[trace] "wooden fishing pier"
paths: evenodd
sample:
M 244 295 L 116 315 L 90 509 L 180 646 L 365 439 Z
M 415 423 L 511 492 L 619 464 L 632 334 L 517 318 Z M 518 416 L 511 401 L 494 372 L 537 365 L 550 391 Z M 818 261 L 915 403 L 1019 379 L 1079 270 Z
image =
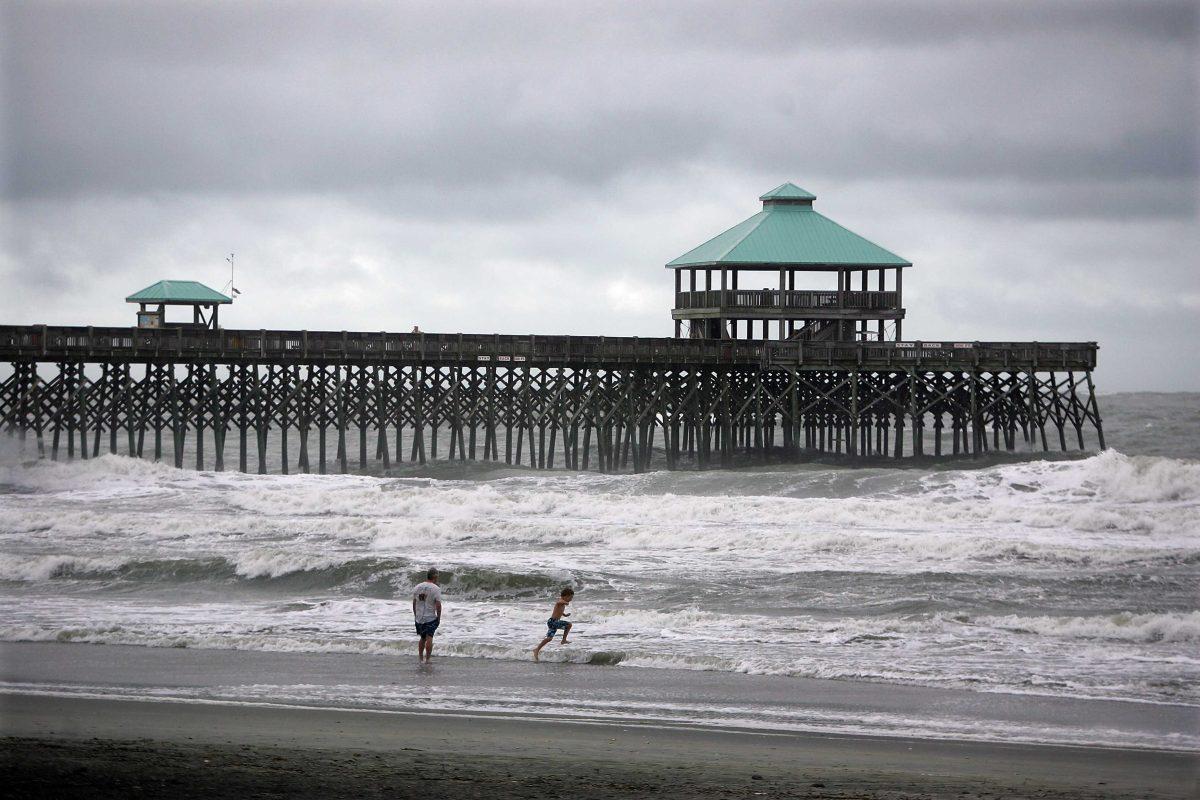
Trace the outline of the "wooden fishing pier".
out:
M 0 425 L 43 458 L 89 458 L 108 452 L 170 460 L 182 468 L 188 450 L 197 468 L 251 470 L 344 471 L 439 459 L 605 471 L 723 467 L 830 456 L 880 459 L 1087 447 L 1085 429 L 1103 449 L 1103 430 L 1092 378 L 1098 349 L 1094 342 L 1063 343 L 903 340 L 902 272 L 912 265 L 813 212 L 811 195 L 787 183 L 762 198 L 765 210 L 667 265 L 675 272 L 675 338 L 549 336 L 221 329 L 216 325 L 214 292 L 194 283 L 194 297 L 156 284 L 129 299 L 140 304 L 139 327 L 0 326 L 0 359 L 12 365 L 0 388 Z M 163 319 L 163 305 L 194 302 L 213 309 L 208 320 L 197 310 L 193 323 L 172 325 Z M 819 273 L 836 273 L 836 289 L 796 289 L 796 283 Z M 768 275 L 778 288 L 739 289 L 738 281 Z

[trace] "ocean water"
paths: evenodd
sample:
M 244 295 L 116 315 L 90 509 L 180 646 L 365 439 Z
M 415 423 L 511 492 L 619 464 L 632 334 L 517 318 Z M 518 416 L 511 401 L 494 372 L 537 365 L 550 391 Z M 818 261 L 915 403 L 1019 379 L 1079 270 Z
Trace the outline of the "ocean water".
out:
M 438 655 L 527 661 L 560 587 L 574 586 L 572 644 L 548 646 L 542 658 L 630 669 L 680 669 L 1200 707 L 1200 394 L 1132 394 L 1101 397 L 1110 451 L 1080 457 L 854 468 L 836 464 L 780 465 L 739 470 L 607 475 L 434 465 L 391 475 L 257 475 L 190 471 L 114 455 L 71 464 L 29 460 L 9 442 L 0 461 L 0 640 L 410 656 L 414 648 L 409 590 L 430 563 L 442 568 L 445 608 Z

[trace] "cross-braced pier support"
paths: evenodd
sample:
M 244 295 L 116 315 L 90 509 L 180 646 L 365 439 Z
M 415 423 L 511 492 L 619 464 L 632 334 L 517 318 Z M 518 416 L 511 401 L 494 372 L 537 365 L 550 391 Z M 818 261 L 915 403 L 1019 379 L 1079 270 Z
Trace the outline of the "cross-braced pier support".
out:
M 395 464 L 441 459 L 608 472 L 727 466 L 833 455 L 876 459 L 1104 447 L 1103 429 L 1090 371 L 832 368 L 775 366 L 597 367 L 451 364 L 215 364 L 200 360 L 143 364 L 115 360 L 92 363 L 17 361 L 0 387 L 0 425 L 26 447 L 47 458 L 89 458 L 108 452 L 194 465 L 197 469 L 320 472 L 387 468 Z

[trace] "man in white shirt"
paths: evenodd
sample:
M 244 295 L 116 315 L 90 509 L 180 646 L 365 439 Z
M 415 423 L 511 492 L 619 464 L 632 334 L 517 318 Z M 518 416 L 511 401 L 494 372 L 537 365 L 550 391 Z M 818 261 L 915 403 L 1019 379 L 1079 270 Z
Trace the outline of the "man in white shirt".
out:
M 439 574 L 437 568 L 430 568 L 427 572 L 427 579 L 414 587 L 412 604 L 417 634 L 419 635 L 418 656 L 420 660 L 428 661 L 432 654 L 433 638 L 440 621 L 442 611 L 441 592 L 438 582 Z

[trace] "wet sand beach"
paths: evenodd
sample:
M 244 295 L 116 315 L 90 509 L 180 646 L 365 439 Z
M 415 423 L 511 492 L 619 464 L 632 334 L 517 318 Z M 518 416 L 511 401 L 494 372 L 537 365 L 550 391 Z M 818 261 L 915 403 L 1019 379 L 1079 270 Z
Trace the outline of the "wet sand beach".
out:
M 4 738 L 1 778 L 11 797 L 608 797 L 1167 798 L 1195 796 L 1198 759 L 1195 751 L 1019 743 L 921 735 L 920 719 L 941 730 L 957 717 L 971 717 L 980 728 L 1039 729 L 1121 730 L 1127 739 L 1140 733 L 1162 740 L 1195 730 L 1195 709 L 1116 702 L 1092 702 L 844 682 L 561 664 L 509 663 L 451 657 L 420 668 L 410 656 L 241 652 L 56 644 L 0 645 L 0 733 Z M 819 727 L 838 707 L 855 718 L 911 718 L 915 735 L 848 735 Z M 752 715 L 743 725 L 667 720 L 665 713 L 692 701 L 711 708 L 718 697 Z M 501 710 L 503 697 L 528 698 L 540 686 L 543 699 Z M 769 729 L 755 719 L 789 719 L 793 729 Z M 645 702 L 657 696 L 658 719 L 651 719 Z M 621 696 L 641 717 L 621 714 Z M 810 730 L 795 728 L 811 717 Z
M 5 737 L 1 775 L 9 797 L 476 797 L 499 798 L 550 797 L 597 798 L 659 796 L 675 797 L 948 798 L 1167 798 L 1196 796 L 1196 756 L 1182 753 L 783 733 L 768 735 L 736 731 L 610 723 L 586 723 L 507 716 L 398 713 L 9 695 L 2 698 Z

